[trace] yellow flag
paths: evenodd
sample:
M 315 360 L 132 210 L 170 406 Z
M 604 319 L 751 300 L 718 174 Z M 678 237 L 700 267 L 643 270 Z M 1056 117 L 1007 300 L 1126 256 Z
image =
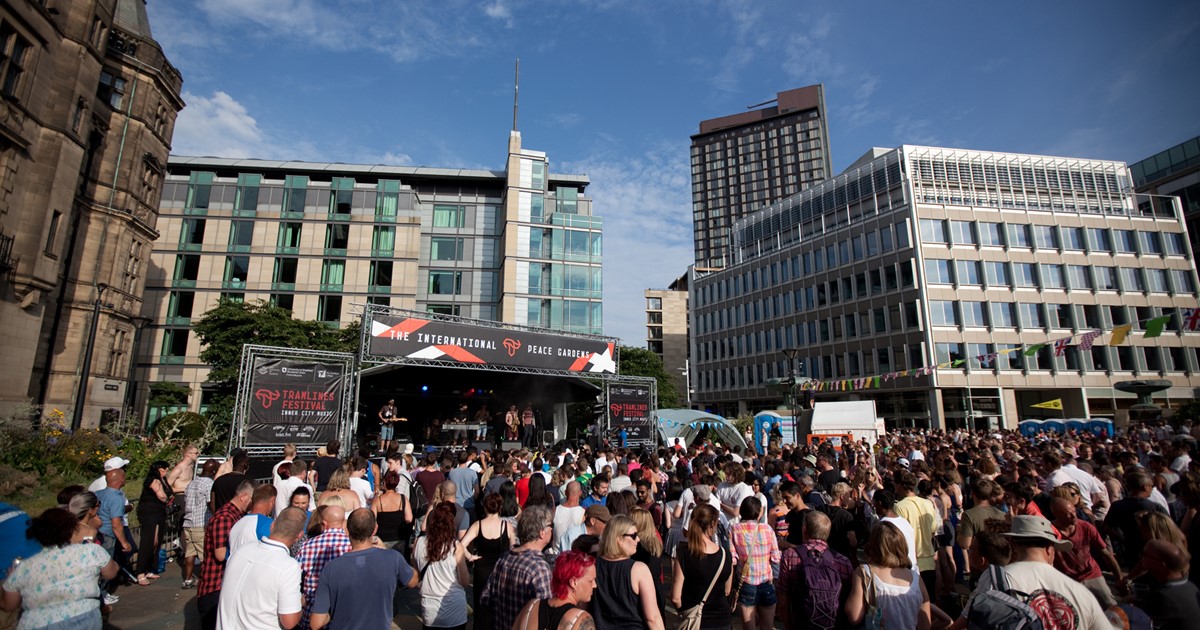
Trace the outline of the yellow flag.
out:
M 1120 345 L 1125 341 L 1132 327 L 1132 324 L 1124 324 L 1126 325 L 1117 326 L 1112 329 L 1112 335 L 1110 339 L 1109 345 Z
M 1062 399 L 1055 399 L 1031 405 L 1034 408 L 1047 409 L 1062 410 L 1063 406 Z

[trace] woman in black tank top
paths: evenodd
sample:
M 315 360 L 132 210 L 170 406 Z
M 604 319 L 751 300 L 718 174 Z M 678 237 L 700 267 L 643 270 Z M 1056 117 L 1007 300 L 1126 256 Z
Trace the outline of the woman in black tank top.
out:
M 558 556 L 555 563 L 551 584 L 552 598 L 545 600 L 532 600 L 518 614 L 516 627 L 522 630 L 575 630 L 593 619 L 586 609 L 597 583 L 595 566 L 596 560 L 589 555 L 575 551 L 567 551 Z
M 490 494 L 485 497 L 482 503 L 485 515 L 482 519 L 472 524 L 462 538 L 462 542 L 468 551 L 468 559 L 472 560 L 473 609 L 475 613 L 474 627 L 484 629 L 491 625 L 493 612 L 491 608 L 481 605 L 480 598 L 500 556 L 512 548 L 515 536 L 507 522 L 501 519 L 499 515 L 503 502 L 499 494 Z M 488 538 L 484 532 L 485 528 L 493 531 L 499 526 L 499 535 L 495 538 Z
M 594 599 L 592 610 L 597 630 L 628 630 L 636 628 L 663 630 L 663 619 L 658 607 L 656 590 L 650 571 L 646 565 L 633 559 L 640 537 L 637 527 L 629 516 L 615 515 L 608 524 L 601 539 L 600 557 L 596 563 L 598 593 Z

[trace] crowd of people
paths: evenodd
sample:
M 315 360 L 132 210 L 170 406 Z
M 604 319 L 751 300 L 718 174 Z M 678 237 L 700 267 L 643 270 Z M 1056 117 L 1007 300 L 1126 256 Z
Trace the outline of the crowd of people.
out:
M 398 588 L 418 589 L 423 627 L 444 629 L 487 628 L 664 628 L 671 618 L 684 630 L 727 628 L 956 628 L 1019 627 L 1023 621 L 1045 628 L 1185 628 L 1200 618 L 1199 572 L 1188 551 L 1200 542 L 1200 459 L 1191 460 L 1195 439 L 1190 426 L 1140 425 L 1114 437 L 1080 434 L 1023 436 L 1014 432 L 898 430 L 871 444 L 771 445 L 764 453 L 703 442 L 655 449 L 449 450 L 420 456 L 392 444 L 386 456 L 342 455 L 340 443 L 330 442 L 309 463 L 289 447 L 264 483 L 248 478 L 250 457 L 236 450 L 221 464 L 209 459 L 195 473 L 198 451 L 189 448 L 179 465 L 152 464 L 135 510 L 142 531 L 134 565 L 121 561 L 135 543 L 126 527 L 125 460 L 111 459 L 98 489 L 67 488 L 57 506 L 30 520 L 26 535 L 43 549 L 7 567 L 0 608 L 21 612 L 20 628 L 99 628 L 101 608 L 122 565 L 137 585 L 158 579 L 156 546 L 178 505 L 181 512 L 182 589 L 195 589 L 203 628 L 390 628 Z

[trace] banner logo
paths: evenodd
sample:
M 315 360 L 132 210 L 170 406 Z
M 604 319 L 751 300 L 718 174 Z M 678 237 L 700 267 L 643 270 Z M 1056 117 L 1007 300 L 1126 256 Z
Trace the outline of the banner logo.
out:
M 279 399 L 280 395 L 279 390 L 259 389 L 254 392 L 254 396 L 260 401 L 263 409 L 268 409 L 272 407 L 273 402 Z
M 613 416 L 621 416 L 622 406 L 614 403 L 610 405 L 610 410 Z
M 507 350 L 510 357 L 514 357 L 517 351 L 522 345 L 520 341 L 515 339 L 509 338 L 505 338 L 502 343 Z

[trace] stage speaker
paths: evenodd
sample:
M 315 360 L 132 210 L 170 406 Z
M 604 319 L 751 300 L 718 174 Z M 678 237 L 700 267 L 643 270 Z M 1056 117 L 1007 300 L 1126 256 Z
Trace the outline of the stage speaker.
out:
M 523 447 L 520 441 L 503 441 L 501 446 L 502 450 L 507 451 L 514 451 L 518 450 Z
M 481 451 L 492 450 L 494 447 L 494 443 L 490 440 L 486 440 L 482 441 L 473 441 L 472 444 L 478 451 L 483 452 Z

